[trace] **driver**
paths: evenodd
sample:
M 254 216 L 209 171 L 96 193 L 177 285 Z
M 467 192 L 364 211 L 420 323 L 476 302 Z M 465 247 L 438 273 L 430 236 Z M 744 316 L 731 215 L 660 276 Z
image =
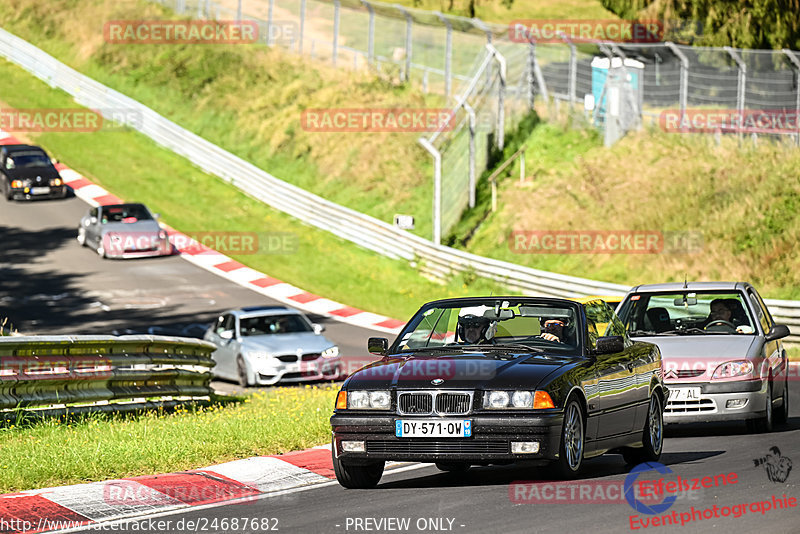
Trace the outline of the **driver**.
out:
M 710 304 L 710 312 L 708 317 L 703 324 L 703 328 L 708 330 L 708 327 L 717 321 L 723 321 L 729 325 L 723 325 L 734 328 L 737 333 L 752 333 L 752 329 L 748 326 L 736 325 L 734 322 L 733 312 L 730 307 L 729 303 L 723 298 L 716 298 Z M 717 325 L 713 325 L 712 328 L 716 326 L 724 326 L 718 323 Z
M 458 338 L 462 340 L 467 344 L 479 344 L 486 341 L 491 341 L 494 337 L 496 326 L 496 322 L 486 317 L 469 314 L 459 317 L 457 329 Z

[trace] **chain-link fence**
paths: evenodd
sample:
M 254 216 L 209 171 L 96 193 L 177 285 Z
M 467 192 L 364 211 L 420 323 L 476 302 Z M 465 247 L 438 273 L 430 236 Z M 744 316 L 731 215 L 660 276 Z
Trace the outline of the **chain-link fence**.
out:
M 455 117 L 448 130 L 437 132 L 420 140 L 434 158 L 434 241 L 438 243 L 459 219 L 465 207 L 474 204 L 475 180 L 487 167 L 491 146 L 502 148 L 504 132 L 533 108 L 534 97 L 549 103 L 567 103 L 570 111 L 579 105 L 594 124 L 603 129 L 608 146 L 646 119 L 671 132 L 710 132 L 790 137 L 800 145 L 800 56 L 798 52 L 681 46 L 666 42 L 625 43 L 579 40 L 561 33 L 549 39 L 520 39 L 518 28 L 369 0 L 155 0 L 183 15 L 220 20 L 249 20 L 258 23 L 260 42 L 329 62 L 341 68 L 358 69 L 372 68 L 421 86 L 424 91 L 445 95 Z

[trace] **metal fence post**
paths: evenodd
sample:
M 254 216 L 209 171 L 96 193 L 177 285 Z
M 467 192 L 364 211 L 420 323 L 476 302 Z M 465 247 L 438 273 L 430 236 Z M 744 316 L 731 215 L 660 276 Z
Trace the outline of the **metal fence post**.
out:
M 368 63 L 373 65 L 374 59 L 374 30 L 375 14 L 373 6 L 369 2 L 365 0 L 361 0 L 362 4 L 367 8 L 369 14 L 368 33 Z
M 266 44 L 269 46 L 271 43 L 271 39 L 272 33 L 271 31 L 273 18 L 274 4 L 274 0 L 269 0 L 268 8 L 267 25 L 267 35 Z
M 413 43 L 412 39 L 413 19 L 410 13 L 402 6 L 398 4 L 392 4 L 394 8 L 402 12 L 406 20 L 405 58 L 405 66 L 404 79 L 407 83 L 410 79 L 410 77 L 412 58 L 412 47 Z
M 334 0 L 334 33 L 332 47 L 332 62 L 334 66 L 336 65 L 338 53 L 338 39 L 339 35 L 340 15 L 340 0 Z
M 737 64 L 738 68 L 737 101 L 737 110 L 739 114 L 739 133 L 741 138 L 741 125 L 744 118 L 745 99 L 746 77 L 746 65 L 736 50 L 731 47 L 727 46 L 724 48 Z
M 476 128 L 476 114 L 474 108 L 465 101 L 462 106 L 468 114 L 469 120 L 469 207 L 474 208 L 476 204 L 476 152 L 475 148 Z M 455 115 L 451 118 L 455 121 Z
M 498 92 L 498 106 L 497 129 L 497 148 L 502 151 L 504 147 L 504 128 L 505 120 L 504 101 L 506 85 L 507 65 L 505 57 L 491 44 L 485 44 L 486 47 L 497 62 L 499 67 L 500 86 Z
M 796 139 L 796 143 L 800 146 L 800 60 L 791 50 L 783 49 L 782 52 L 788 57 L 790 61 L 796 69 L 796 93 L 796 102 L 795 121 L 798 126 L 798 130 Z
M 301 56 L 303 52 L 304 27 L 305 25 L 306 7 L 306 0 L 301 0 L 300 9 L 300 20 L 299 31 L 298 52 Z
M 545 81 L 536 57 L 536 43 L 534 39 L 530 37 L 529 42 L 529 53 L 528 57 L 529 69 L 529 107 L 532 111 L 534 108 L 534 100 L 535 96 L 534 85 L 538 84 L 540 91 L 545 102 L 545 104 L 549 104 L 549 95 L 546 86 Z
M 419 139 L 419 143 L 434 157 L 434 181 L 433 204 L 433 242 L 437 245 L 441 245 L 441 175 L 442 171 L 441 160 L 441 153 L 433 145 L 429 140 L 423 137 Z
M 569 68 L 568 91 L 570 103 L 569 109 L 571 110 L 573 105 L 577 100 L 576 92 L 577 76 L 577 66 L 576 47 L 568 37 L 562 32 L 558 32 L 561 39 L 569 46 L 570 50 Z
M 681 64 L 680 71 L 680 77 L 679 100 L 681 125 L 683 125 L 687 107 L 688 105 L 688 79 L 689 61 L 686 55 L 672 42 L 664 42 L 665 46 L 678 58 Z
M 237 22 L 241 22 L 242 18 L 242 0 L 238 0 L 237 9 L 237 13 L 236 18 Z
M 435 13 L 441 22 L 445 25 L 446 29 L 445 58 L 445 97 L 449 98 L 451 93 L 452 77 L 451 69 L 452 55 L 452 25 L 449 20 L 440 11 L 435 11 Z

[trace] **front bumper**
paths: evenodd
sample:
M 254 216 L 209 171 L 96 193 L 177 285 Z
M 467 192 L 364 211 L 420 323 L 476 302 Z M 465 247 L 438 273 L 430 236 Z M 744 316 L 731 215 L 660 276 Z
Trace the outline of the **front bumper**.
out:
M 392 414 L 338 413 L 334 414 L 331 418 L 335 454 L 343 460 L 355 463 L 375 460 L 396 461 L 447 462 L 468 461 L 474 463 L 500 463 L 518 461 L 548 461 L 557 459 L 560 442 L 563 419 L 563 413 L 535 414 L 518 414 L 476 413 L 465 415 L 443 417 L 443 419 L 468 419 L 472 421 L 472 438 L 398 438 L 395 434 L 395 422 L 399 419 L 409 420 L 415 417 Z M 511 441 L 539 441 L 538 453 L 511 454 Z M 341 445 L 342 440 L 353 441 L 365 441 L 366 452 L 343 452 Z M 419 417 L 426 420 L 431 417 Z
M 17 188 L 10 188 L 10 192 L 12 199 L 17 200 L 50 199 L 58 199 L 65 198 L 67 194 L 67 185 L 62 185 L 60 186 L 45 186 L 50 190 L 46 193 L 40 193 L 34 194 L 33 191 L 38 188 L 29 187 Z
M 308 362 L 284 363 L 274 366 L 263 366 L 255 370 L 255 385 L 264 386 L 274 385 L 279 382 L 286 383 L 292 383 L 322 380 L 338 380 L 344 377 L 344 370 L 341 357 L 327 358 L 319 358 Z
M 751 380 L 747 381 L 734 381 L 719 383 L 710 383 L 706 382 L 694 383 L 670 382 L 665 385 L 671 390 L 681 388 L 700 387 L 700 399 L 696 401 L 668 402 L 664 414 L 664 422 L 668 424 L 725 421 L 739 421 L 758 418 L 765 415 L 766 400 L 768 393 L 768 382 L 764 380 Z M 727 408 L 727 401 L 738 399 L 746 401 L 743 406 L 736 408 Z

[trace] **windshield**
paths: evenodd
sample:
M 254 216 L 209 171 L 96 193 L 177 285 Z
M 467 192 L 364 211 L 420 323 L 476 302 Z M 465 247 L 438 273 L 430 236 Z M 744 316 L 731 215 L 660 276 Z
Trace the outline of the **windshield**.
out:
M 576 322 L 578 304 L 554 304 L 550 302 L 528 299 L 517 301 L 462 301 L 423 308 L 400 334 L 391 351 L 395 353 L 410 351 L 447 349 L 458 350 L 464 347 L 476 350 L 507 347 L 517 350 L 568 352 L 573 354 L 579 345 Z
M 6 161 L 6 166 L 8 169 L 23 168 L 37 168 L 50 167 L 52 164 L 50 159 L 44 153 L 36 151 L 29 152 L 14 152 L 12 156 L 8 157 Z
M 285 315 L 274 315 L 250 317 L 240 319 L 240 325 L 241 335 L 245 337 L 250 336 L 281 334 L 308 332 L 314 331 L 311 326 L 302 316 L 295 314 L 289 314 Z
M 116 222 L 131 223 L 143 220 L 148 220 L 152 219 L 151 215 L 143 205 L 139 204 L 130 204 L 128 205 L 121 205 L 104 207 L 102 213 L 102 223 Z
M 621 307 L 619 314 L 631 336 L 676 335 L 702 335 L 727 334 L 752 335 L 755 331 L 754 324 L 744 301 L 744 295 L 736 291 L 693 292 L 689 291 L 680 293 L 649 294 L 645 293 L 632 295 Z

